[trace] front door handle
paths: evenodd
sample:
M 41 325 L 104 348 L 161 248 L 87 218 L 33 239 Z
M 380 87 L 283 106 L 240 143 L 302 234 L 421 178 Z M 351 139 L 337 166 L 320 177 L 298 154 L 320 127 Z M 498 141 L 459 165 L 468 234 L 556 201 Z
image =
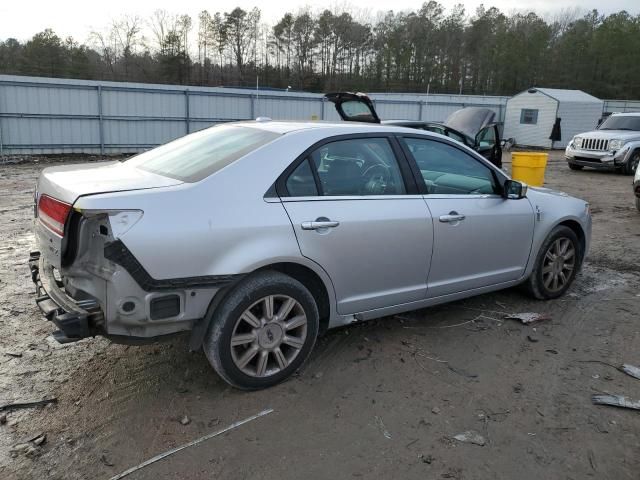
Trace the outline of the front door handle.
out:
M 306 221 L 301 224 L 303 230 L 315 230 L 331 228 L 337 227 L 340 223 L 338 221 L 322 220 L 318 220 L 314 221 Z
M 439 217 L 439 221 L 443 223 L 453 223 L 462 221 L 466 218 L 465 215 L 458 214 L 457 212 L 453 211 L 447 215 L 443 215 Z

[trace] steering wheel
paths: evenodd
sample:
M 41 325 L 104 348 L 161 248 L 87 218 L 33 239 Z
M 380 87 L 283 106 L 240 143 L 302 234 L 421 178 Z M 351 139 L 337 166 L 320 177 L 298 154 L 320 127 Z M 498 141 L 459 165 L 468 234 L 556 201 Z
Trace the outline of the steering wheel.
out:
M 364 181 L 364 185 L 363 189 L 366 194 L 371 195 L 381 195 L 386 193 L 386 189 L 391 179 L 391 169 L 387 166 L 383 164 L 375 164 L 365 169 L 365 170 L 362 174 Z

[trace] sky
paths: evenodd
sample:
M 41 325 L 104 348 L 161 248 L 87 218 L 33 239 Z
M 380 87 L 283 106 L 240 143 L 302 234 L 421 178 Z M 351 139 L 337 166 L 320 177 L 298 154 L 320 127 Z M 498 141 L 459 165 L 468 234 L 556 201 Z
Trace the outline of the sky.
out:
M 311 2 L 304 0 L 279 0 L 272 2 L 262 2 L 258 0 L 183 0 L 179 2 L 172 0 L 110 0 L 99 2 L 83 0 L 29 0 L 24 3 L 5 0 L 0 2 L 0 40 L 12 37 L 22 41 L 47 28 L 51 28 L 61 37 L 72 36 L 79 42 L 86 42 L 91 31 L 104 31 L 111 20 L 126 14 L 147 17 L 156 9 L 164 9 L 173 13 L 188 14 L 195 18 L 200 11 L 207 9 L 211 12 L 220 11 L 229 11 L 237 6 L 247 9 L 258 6 L 262 11 L 264 21 L 273 25 L 286 11 L 295 12 L 308 5 L 313 12 L 334 5 L 351 5 L 357 8 L 363 3 L 342 0 L 326 2 Z M 533 10 L 542 15 L 550 15 L 563 9 L 573 9 L 579 6 L 584 12 L 596 8 L 603 13 L 610 13 L 625 9 L 634 15 L 640 13 L 640 1 L 633 0 L 546 0 L 439 0 L 445 7 L 450 8 L 457 3 L 464 3 L 468 13 L 473 13 L 478 5 L 496 6 L 506 13 L 523 10 Z M 387 11 L 391 5 L 395 11 L 419 8 L 424 0 L 366 0 L 367 10 L 374 14 L 378 11 Z

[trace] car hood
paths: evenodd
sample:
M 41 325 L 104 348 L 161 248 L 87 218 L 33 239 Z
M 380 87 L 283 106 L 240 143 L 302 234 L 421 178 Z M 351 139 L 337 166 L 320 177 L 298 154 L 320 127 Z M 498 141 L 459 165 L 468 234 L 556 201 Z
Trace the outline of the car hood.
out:
M 564 192 L 551 189 L 544 187 L 539 187 L 529 186 L 527 191 L 532 191 L 537 193 L 538 194 L 554 196 L 567 197 L 571 196 L 570 195 Z
M 481 107 L 467 107 L 453 112 L 445 122 L 446 126 L 463 133 L 471 138 L 475 139 L 478 133 L 486 126 L 495 122 L 496 114 L 493 110 Z
M 79 197 L 84 195 L 144 189 L 164 187 L 182 184 L 182 181 L 148 172 L 121 162 L 115 161 L 60 166 L 45 168 L 42 172 L 38 180 L 37 190 L 38 194 L 46 194 L 52 197 L 71 204 Z
M 629 140 L 633 139 L 640 138 L 640 131 L 616 130 L 596 130 L 588 132 L 582 133 L 576 136 L 582 137 L 586 137 L 598 139 L 616 139 Z

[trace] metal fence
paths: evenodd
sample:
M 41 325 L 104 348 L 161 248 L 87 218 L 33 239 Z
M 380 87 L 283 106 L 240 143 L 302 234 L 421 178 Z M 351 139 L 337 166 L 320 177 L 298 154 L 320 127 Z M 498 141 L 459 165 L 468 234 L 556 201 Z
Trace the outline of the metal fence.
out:
M 191 87 L 41 78 L 0 75 L 0 154 L 86 153 L 99 154 L 111 154 L 141 151 L 217 123 L 251 119 L 261 115 L 280 120 L 340 120 L 332 105 L 322 95 L 300 92 L 262 91 L 227 88 Z M 372 98 L 381 118 L 443 121 L 455 110 L 471 105 L 482 105 L 496 110 L 499 118 L 503 117 L 507 97 L 495 97 L 407 94 L 372 94 Z
M 0 75 L 0 155 L 73 153 L 104 154 L 130 153 L 144 150 L 217 123 L 253 119 L 260 115 L 279 120 L 340 120 L 332 106 L 322 95 L 302 92 L 266 91 L 226 88 L 158 85 L 44 78 Z M 455 110 L 472 105 L 493 108 L 502 122 L 508 97 L 426 94 L 371 94 L 380 118 L 443 121 Z

